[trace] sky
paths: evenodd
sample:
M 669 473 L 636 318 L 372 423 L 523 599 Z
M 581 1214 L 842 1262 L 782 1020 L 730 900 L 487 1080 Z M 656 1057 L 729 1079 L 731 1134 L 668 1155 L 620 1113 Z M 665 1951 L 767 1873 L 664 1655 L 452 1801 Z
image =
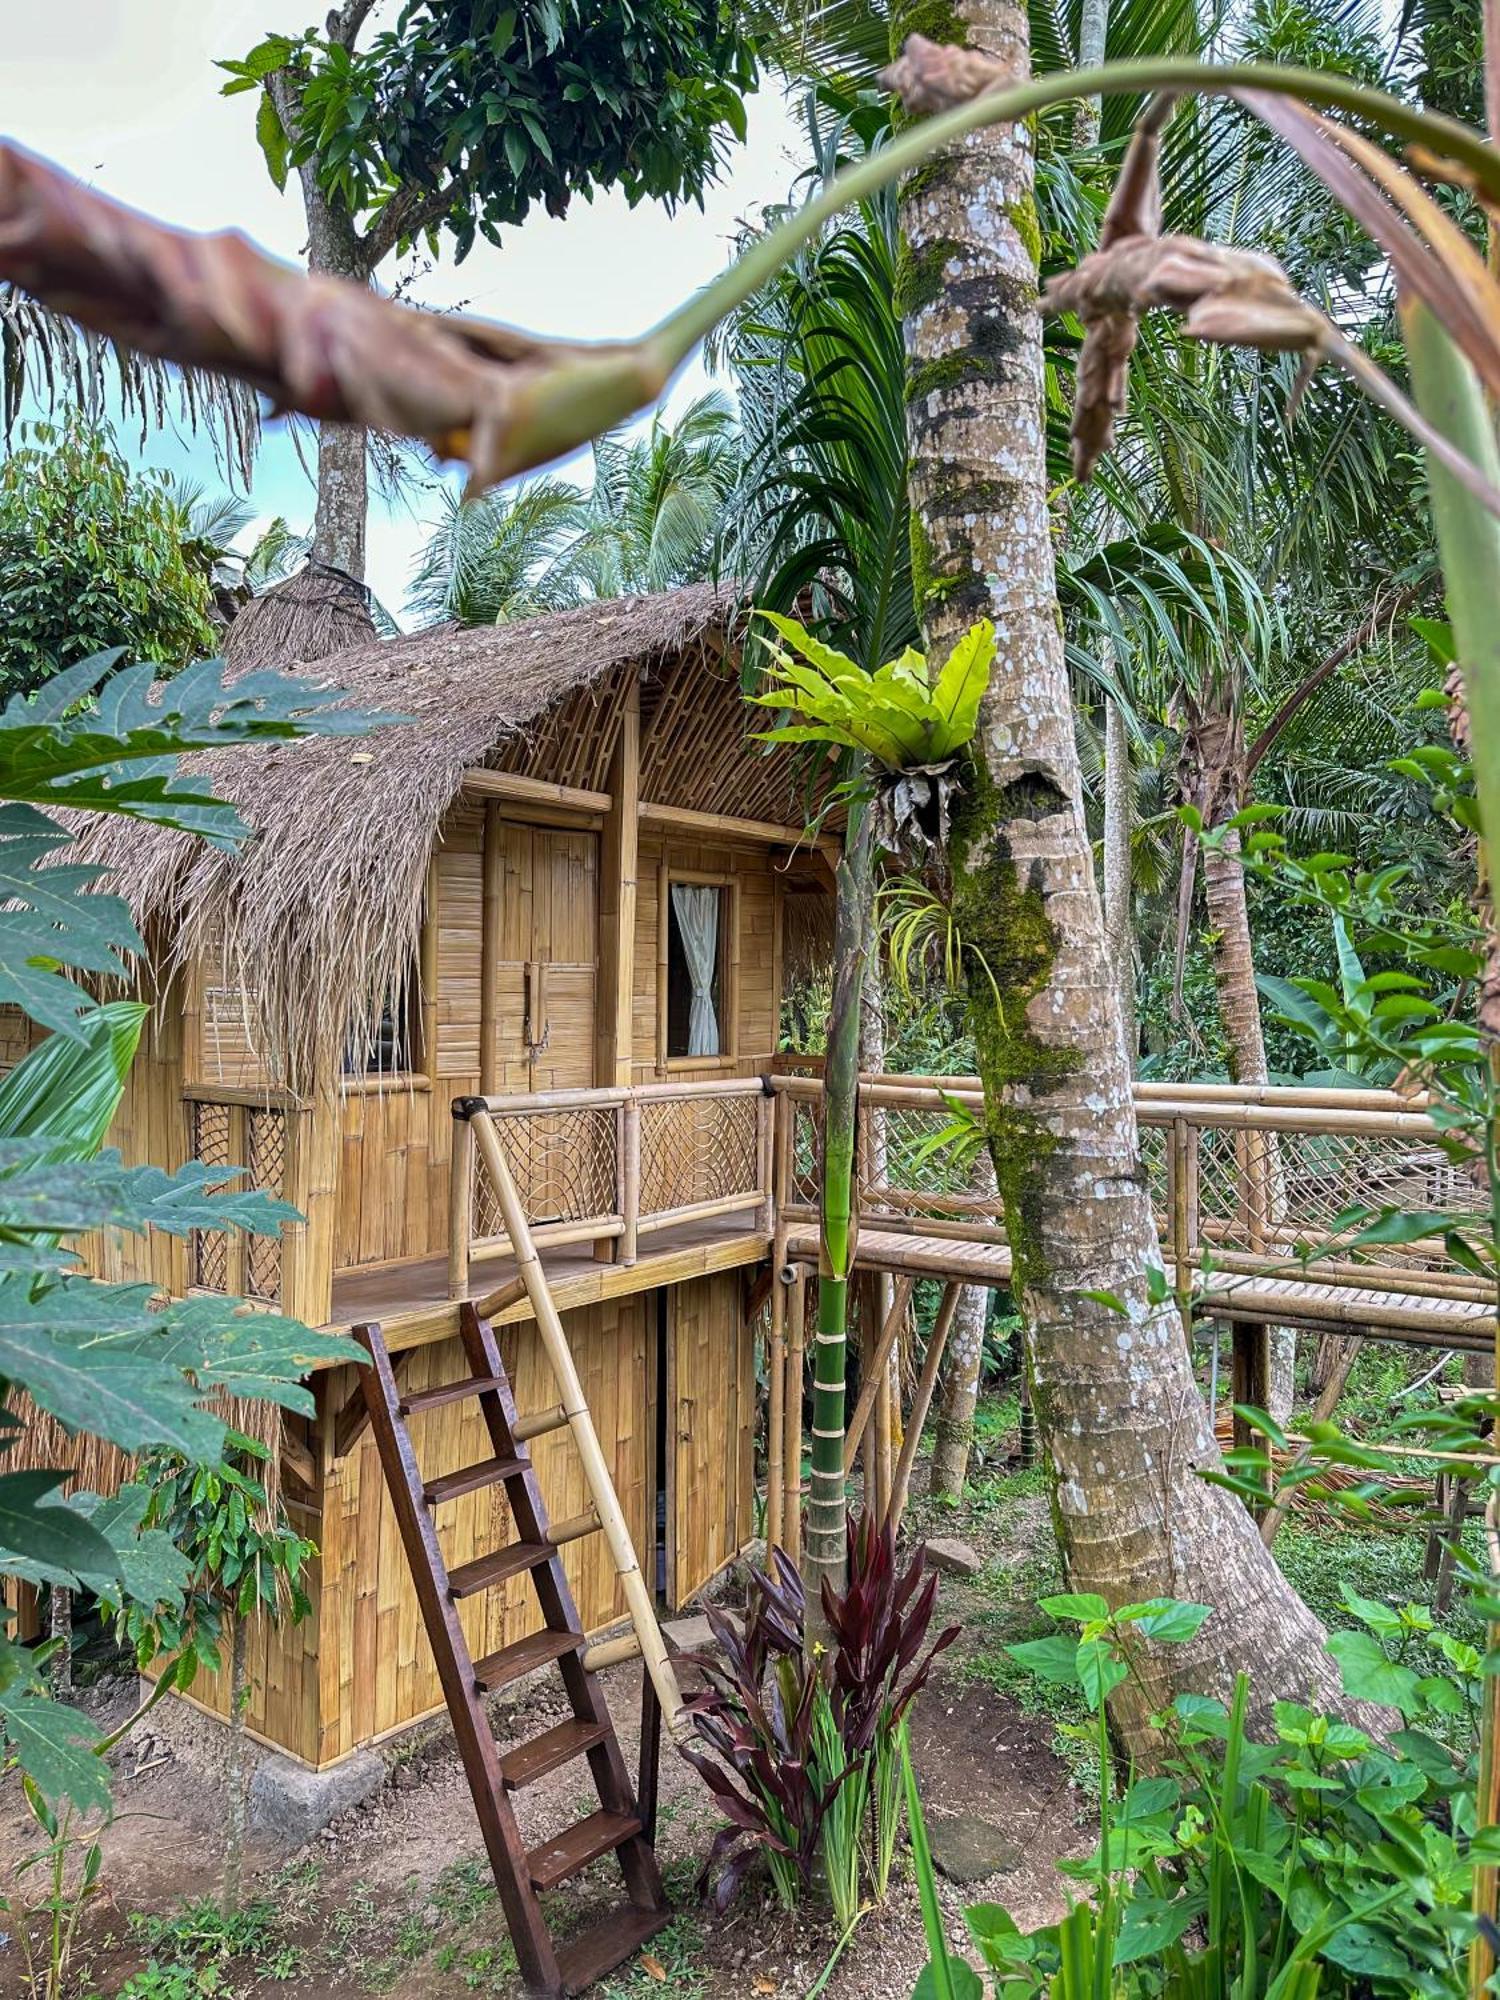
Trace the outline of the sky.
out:
M 193 228 L 239 227 L 273 254 L 299 261 L 305 230 L 296 186 L 278 196 L 253 138 L 254 96 L 220 97 L 215 57 L 242 55 L 268 31 L 299 31 L 324 11 L 320 0 L 0 0 L 6 54 L 0 69 L 0 131 L 109 193 L 167 221 Z M 733 151 L 725 177 L 706 194 L 704 209 L 629 208 L 619 195 L 600 195 L 559 222 L 537 211 L 498 248 L 479 242 L 462 266 L 446 258 L 411 295 L 425 305 L 454 306 L 549 335 L 580 338 L 628 337 L 646 328 L 724 268 L 737 222 L 785 195 L 797 168 L 800 128 L 774 84 L 751 103 L 747 144 Z M 408 500 L 391 505 L 372 494 L 367 580 L 386 607 L 399 617 L 414 554 L 436 514 L 436 472 L 421 471 Z M 313 488 L 294 443 L 281 423 L 268 428 L 251 496 L 262 520 L 281 513 L 298 529 L 311 521 Z M 191 439 L 166 435 L 148 442 L 144 462 L 221 484 L 210 450 Z M 701 362 L 694 361 L 668 394 L 668 412 L 707 386 Z M 392 260 L 379 275 L 388 286 L 401 268 Z

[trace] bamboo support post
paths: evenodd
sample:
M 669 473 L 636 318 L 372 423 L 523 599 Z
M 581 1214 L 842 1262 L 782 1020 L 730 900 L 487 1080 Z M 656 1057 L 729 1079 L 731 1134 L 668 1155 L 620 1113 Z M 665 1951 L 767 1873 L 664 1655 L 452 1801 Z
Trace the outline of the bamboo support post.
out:
M 911 1475 L 935 1389 L 952 1322 L 962 1293 L 962 1286 L 955 1281 L 946 1286 L 928 1343 L 907 1423 L 886 1518 L 893 1534 L 898 1533 L 907 1503 Z
M 641 1642 L 637 1633 L 633 1631 L 612 1639 L 593 1643 L 585 1647 L 582 1658 L 584 1670 L 596 1673 L 629 1660 L 643 1656 Z
M 776 1223 L 776 1207 L 774 1189 L 775 1103 L 769 1094 L 764 1094 L 756 1104 L 756 1157 L 758 1165 L 758 1186 L 763 1196 L 758 1218 L 758 1229 L 769 1238 L 773 1235 Z
M 456 1116 L 453 1121 L 450 1178 L 448 1266 L 448 1297 L 459 1300 L 468 1298 L 473 1205 L 474 1147 L 472 1123 L 468 1117 Z
M 786 1436 L 783 1457 L 784 1491 L 783 1528 L 785 1551 L 794 1564 L 800 1562 L 802 1542 L 802 1456 L 807 1274 L 805 1265 L 793 1265 L 794 1275 L 788 1302 L 788 1323 L 785 1406 Z
M 483 1114 L 474 1120 L 476 1142 L 489 1172 L 507 1231 L 516 1247 L 518 1272 L 525 1280 L 538 1331 L 549 1362 L 620 1582 L 646 1667 L 656 1687 L 668 1728 L 677 1739 L 685 1728 L 683 1700 L 655 1615 L 653 1606 L 580 1381 L 562 1323 L 531 1237 L 526 1215 L 491 1118 Z
M 639 1102 L 632 1095 L 620 1108 L 621 1125 L 622 1179 L 621 1196 L 623 1227 L 620 1239 L 620 1261 L 624 1266 L 634 1265 L 638 1257 L 638 1231 L 640 1211 L 641 1167 L 641 1123 Z
M 892 1304 L 876 1340 L 863 1357 L 861 1391 L 852 1419 L 846 1430 L 844 1449 L 844 1467 L 846 1475 L 852 1470 L 860 1444 L 874 1407 L 884 1369 L 914 1288 L 915 1278 L 909 1274 L 903 1274 L 897 1284 Z
M 1344 1343 L 1343 1348 L 1325 1383 L 1311 1414 L 1310 1422 L 1323 1423 L 1329 1421 L 1346 1386 L 1355 1361 L 1364 1344 L 1361 1338 L 1354 1338 Z M 1290 1507 L 1290 1488 L 1267 1508 L 1260 1523 L 1261 1538 L 1267 1549 L 1272 1546 L 1277 1532 Z M 1307 1461 L 1312 1447 L 1304 1446 L 1299 1451 L 1290 1470 L 1296 1470 Z
M 1192 1278 L 1190 1201 L 1191 1197 L 1190 1151 L 1197 1135 L 1183 1117 L 1173 1120 L 1168 1161 L 1171 1207 L 1175 1289 L 1185 1340 L 1191 1343 L 1192 1324 L 1191 1295 Z
M 504 848 L 498 804 L 492 799 L 485 804 L 483 826 L 480 963 L 480 1093 L 488 1097 L 495 1092 L 499 1079 L 498 1015 L 499 970 L 504 873 Z

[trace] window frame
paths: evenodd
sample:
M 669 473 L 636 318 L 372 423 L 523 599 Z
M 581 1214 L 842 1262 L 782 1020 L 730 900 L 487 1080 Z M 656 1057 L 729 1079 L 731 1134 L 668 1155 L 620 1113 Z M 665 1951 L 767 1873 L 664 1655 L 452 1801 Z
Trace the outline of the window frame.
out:
M 738 877 L 731 871 L 695 869 L 663 858 L 658 869 L 657 1021 L 656 1074 L 661 1077 L 684 1071 L 729 1070 L 739 1065 L 740 1005 L 739 981 L 740 887 Z M 720 1052 L 715 1056 L 669 1056 L 668 968 L 670 960 L 671 888 L 674 883 L 713 887 L 722 893 L 720 936 L 719 1003 Z
M 340 1058 L 339 1085 L 341 1097 L 401 1090 L 420 1092 L 434 1089 L 430 982 L 433 975 L 433 946 L 436 937 L 435 870 L 429 870 L 428 888 L 417 944 L 409 955 L 403 983 L 408 1013 L 407 1029 L 412 1067 L 388 1070 L 373 1069 L 345 1071 Z

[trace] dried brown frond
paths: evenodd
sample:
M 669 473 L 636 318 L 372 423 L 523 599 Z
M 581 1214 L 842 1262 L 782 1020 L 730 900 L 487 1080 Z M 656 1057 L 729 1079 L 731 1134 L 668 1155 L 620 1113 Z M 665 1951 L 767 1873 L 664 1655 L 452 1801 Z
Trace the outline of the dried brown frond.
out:
M 1297 297 L 1277 260 L 1254 252 L 1228 249 L 1183 236 L 1139 234 L 1120 238 L 1085 258 L 1076 269 L 1053 278 L 1044 289 L 1041 306 L 1046 313 L 1074 312 L 1087 331 L 1079 360 L 1072 436 L 1075 476 L 1085 481 L 1112 440 L 1115 421 L 1126 405 L 1128 365 L 1141 313 L 1157 307 L 1180 313 L 1189 336 L 1209 341 L 1318 353 L 1327 327 L 1322 315 Z
M 552 457 L 654 398 L 663 385 L 660 365 L 644 346 L 560 344 L 478 320 L 416 311 L 341 279 L 302 274 L 265 256 L 236 231 L 201 235 L 168 228 L 89 190 L 18 147 L 0 145 L 0 275 L 95 332 L 182 365 L 236 377 L 263 391 L 277 408 L 421 438 L 442 458 L 467 459 L 477 491 Z
M 4 1472 L 67 1469 L 63 1492 L 87 1491 L 110 1498 L 135 1475 L 136 1459 L 88 1431 L 71 1435 L 53 1416 L 37 1408 L 23 1391 L 13 1391 L 5 1407 L 18 1421 L 20 1429 L 3 1433 L 12 1440 L 0 1458 Z M 243 1399 L 216 1395 L 208 1405 L 231 1429 L 263 1448 L 266 1458 L 256 1460 L 252 1475 L 265 1491 L 267 1512 L 274 1514 L 281 1498 L 281 1448 L 283 1413 L 278 1405 L 261 1399 Z
M 918 118 L 951 109 L 972 99 L 1024 79 L 1026 68 L 984 51 L 936 43 L 921 34 L 911 34 L 904 43 L 900 56 L 878 75 L 880 86 L 899 97 L 907 114 Z

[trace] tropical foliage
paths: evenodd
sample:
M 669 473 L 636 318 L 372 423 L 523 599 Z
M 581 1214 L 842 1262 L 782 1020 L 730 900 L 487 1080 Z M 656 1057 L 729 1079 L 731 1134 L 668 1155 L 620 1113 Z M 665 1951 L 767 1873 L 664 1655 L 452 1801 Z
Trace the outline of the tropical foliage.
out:
M 108 429 L 74 412 L 60 422 L 23 425 L 18 446 L 0 458 L 0 597 L 5 613 L 0 629 L 0 691 L 32 690 L 51 675 L 109 646 L 122 646 L 133 658 L 175 669 L 212 650 L 211 595 L 203 563 L 186 543 L 184 517 L 173 485 L 160 474 L 133 472 Z
M 346 1344 L 276 1315 L 240 1313 L 231 1299 L 162 1300 L 148 1285 L 102 1284 L 82 1275 L 69 1241 L 88 1229 L 276 1231 L 291 1212 L 263 1194 L 235 1190 L 239 1169 L 126 1167 L 112 1152 L 91 1158 L 117 1101 L 141 1018 L 135 1008 L 101 1007 L 84 982 L 122 975 L 141 946 L 123 900 L 99 889 L 97 871 L 67 858 L 72 836 L 53 811 L 65 806 L 145 818 L 230 846 L 244 835 L 242 822 L 199 778 L 177 773 L 180 752 L 367 728 L 370 719 L 337 705 L 336 692 L 277 675 L 247 675 L 228 688 L 215 661 L 186 668 L 153 700 L 151 666 L 116 668 L 117 653 L 87 659 L 52 678 L 38 696 L 12 698 L 0 718 L 0 869 L 7 901 L 0 918 L 0 998 L 52 1033 L 0 1086 L 0 1103 L 11 1119 L 0 1138 L 0 1320 L 0 1390 L 7 1402 L 18 1391 L 69 1428 L 87 1430 L 130 1452 L 162 1446 L 198 1463 L 219 1461 L 226 1427 L 208 1404 L 219 1391 L 311 1409 L 301 1378 L 313 1362 L 347 1355 Z M 112 1502 L 84 1493 L 57 1500 L 63 1471 L 0 1472 L 0 1574 L 168 1605 L 182 1600 L 188 1569 L 165 1533 L 145 1527 L 146 1491 L 128 1487 Z M 110 1796 L 98 1731 L 82 1712 L 49 1699 L 41 1674 L 46 1659 L 0 1637 L 0 1723 L 6 1766 L 18 1765 L 43 1798 L 95 1806 Z

